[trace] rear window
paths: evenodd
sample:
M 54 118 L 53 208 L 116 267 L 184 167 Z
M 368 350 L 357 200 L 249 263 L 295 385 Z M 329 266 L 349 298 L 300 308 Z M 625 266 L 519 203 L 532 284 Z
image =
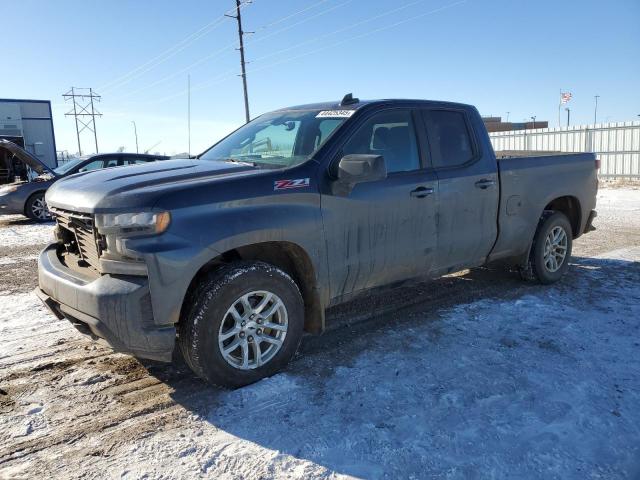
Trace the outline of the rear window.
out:
M 424 110 L 424 115 L 429 143 L 432 153 L 434 168 L 444 168 L 460 166 L 472 160 L 475 155 L 470 133 L 466 120 L 466 116 L 463 112 L 451 110 Z

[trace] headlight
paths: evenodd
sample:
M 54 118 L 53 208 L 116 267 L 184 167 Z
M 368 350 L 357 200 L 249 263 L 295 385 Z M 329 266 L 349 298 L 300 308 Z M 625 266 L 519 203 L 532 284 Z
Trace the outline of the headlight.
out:
M 108 214 L 96 214 L 95 219 L 95 225 L 100 234 L 107 235 L 116 235 L 120 236 L 150 234 L 160 234 L 167 230 L 171 220 L 170 212 L 146 212 L 130 213 Z

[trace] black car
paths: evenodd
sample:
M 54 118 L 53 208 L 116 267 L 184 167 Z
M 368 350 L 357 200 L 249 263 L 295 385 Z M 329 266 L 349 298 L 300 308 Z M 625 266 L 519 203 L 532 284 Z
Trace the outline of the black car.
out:
M 45 192 L 55 181 L 73 174 L 107 168 L 146 163 L 171 158 L 166 156 L 130 153 L 108 153 L 85 156 L 72 160 L 53 169 L 50 168 L 28 152 L 12 142 L 0 139 L 0 150 L 4 150 L 17 158 L 35 173 L 30 180 L 16 182 L 0 187 L 0 214 L 22 214 L 34 220 L 47 220 L 50 216 L 44 198 Z

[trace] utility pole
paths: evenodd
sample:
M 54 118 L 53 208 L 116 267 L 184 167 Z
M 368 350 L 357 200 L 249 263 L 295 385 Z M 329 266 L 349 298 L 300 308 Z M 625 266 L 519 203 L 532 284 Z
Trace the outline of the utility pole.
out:
M 563 103 L 563 94 L 562 89 L 561 87 L 559 95 L 558 112 L 558 128 L 561 128 L 561 110 Z
M 509 118 L 510 112 L 508 111 L 505 113 L 507 114 L 506 119 L 506 123 L 510 122 L 509 121 Z
M 96 153 L 98 153 L 98 146 L 95 119 L 96 116 L 102 116 L 102 114 L 95 109 L 94 100 L 100 101 L 101 96 L 94 93 L 92 88 L 85 88 L 71 87 L 70 91 L 63 95 L 64 101 L 73 101 L 73 109 L 65 114 L 65 116 L 73 116 L 75 120 L 78 146 L 78 151 L 81 156 L 82 154 L 80 135 L 85 129 L 93 132 L 95 144 Z M 85 117 L 90 117 L 90 119 L 85 119 Z
M 568 129 L 570 122 L 570 108 L 565 108 L 565 109 L 567 113 L 567 123 L 566 125 Z
M 595 101 L 594 114 L 594 124 L 598 123 L 597 122 L 597 115 L 598 101 L 599 95 L 595 95 L 594 97 Z
M 239 46 L 241 66 L 241 75 L 243 83 L 244 98 L 246 123 L 250 122 L 249 104 L 248 97 L 247 82 L 245 64 L 244 48 L 243 37 L 245 33 L 254 33 L 252 32 L 244 32 L 242 28 L 241 14 L 240 10 L 241 4 L 241 0 L 235 0 L 236 4 L 236 15 L 231 15 L 225 14 L 225 16 L 236 19 L 238 26 Z
M 536 129 L 536 125 L 535 120 L 536 122 L 536 116 L 531 116 L 530 118 L 532 119 L 533 123 L 533 129 Z
M 137 129 L 135 121 L 132 121 L 132 122 L 134 129 L 135 138 L 136 144 L 136 153 L 139 153 L 138 142 Z

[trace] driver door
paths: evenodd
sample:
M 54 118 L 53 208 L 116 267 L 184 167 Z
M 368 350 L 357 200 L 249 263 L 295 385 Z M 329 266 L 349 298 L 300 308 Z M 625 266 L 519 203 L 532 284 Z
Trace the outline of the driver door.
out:
M 345 143 L 339 157 L 349 154 L 366 154 L 383 155 L 388 174 L 386 179 L 364 183 L 357 183 L 347 194 L 335 185 L 324 192 L 321 201 L 324 227 L 327 240 L 327 251 L 330 276 L 331 298 L 336 299 L 358 291 L 372 288 L 428 273 L 432 265 L 436 242 L 436 220 L 437 180 L 434 173 L 426 167 L 426 158 L 421 155 L 415 128 L 415 112 L 408 108 L 381 110 L 365 119 Z

